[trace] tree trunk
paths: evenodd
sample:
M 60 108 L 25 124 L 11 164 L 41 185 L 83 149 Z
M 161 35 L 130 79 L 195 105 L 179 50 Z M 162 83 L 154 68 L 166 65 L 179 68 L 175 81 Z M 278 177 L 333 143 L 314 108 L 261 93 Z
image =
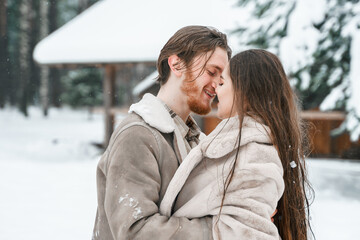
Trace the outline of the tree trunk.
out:
M 50 81 L 50 85 L 49 89 L 50 93 L 50 104 L 53 106 L 57 107 L 61 107 L 61 103 L 60 96 L 62 92 L 62 89 L 60 79 L 60 74 L 59 70 L 55 68 L 51 68 L 50 71 L 50 78 L 49 76 Z M 58 20 L 57 22 L 58 14 L 58 10 L 57 1 L 55 0 L 51 0 L 53 1 L 49 1 L 50 6 L 49 7 L 49 33 L 51 33 L 57 29 L 58 27 Z
M 42 66 L 40 70 L 40 96 L 43 115 L 46 116 L 48 115 L 49 101 L 49 68 L 46 66 Z M 40 28 L 40 39 L 42 39 L 49 35 L 49 24 L 48 17 L 49 9 L 49 5 L 47 1 L 40 1 L 40 17 L 41 21 Z
M 8 55 L 7 48 L 8 50 L 7 29 L 7 4 L 6 0 L 0 0 L 0 108 L 3 108 L 5 104 L 5 98 L 7 82 L 9 79 L 8 72 L 9 74 L 8 65 Z
M 61 96 L 63 89 L 60 79 L 61 76 L 60 71 L 59 69 L 55 68 L 51 68 L 50 71 L 50 103 L 53 107 L 57 107 L 57 108 L 61 107 Z
M 105 150 L 108 145 L 110 140 L 110 138 L 114 128 L 114 114 L 111 110 L 114 105 L 114 98 L 115 92 L 114 94 L 115 84 L 116 74 L 116 70 L 115 66 L 111 65 L 107 65 L 105 69 L 105 77 L 103 83 L 103 95 L 104 99 L 105 115 L 105 135 L 104 142 L 103 146 Z
M 20 32 L 19 31 L 20 39 L 19 43 L 20 61 L 20 74 L 19 97 L 20 109 L 22 113 L 26 116 L 28 115 L 27 108 L 28 103 L 28 99 L 29 83 L 31 75 L 31 69 L 30 65 L 31 61 L 30 50 L 30 43 L 31 39 L 30 37 L 31 31 L 31 27 L 30 23 L 31 19 L 31 5 L 32 1 L 22 0 L 20 4 L 20 18 L 19 22 Z

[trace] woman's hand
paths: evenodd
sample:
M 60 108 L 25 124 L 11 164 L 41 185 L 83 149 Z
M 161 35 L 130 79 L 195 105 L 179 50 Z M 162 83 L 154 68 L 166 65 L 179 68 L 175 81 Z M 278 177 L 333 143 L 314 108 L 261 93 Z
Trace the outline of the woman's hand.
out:
M 277 209 L 275 209 L 275 210 L 271 217 L 271 221 L 274 222 L 274 218 L 273 218 L 276 214 L 277 213 Z

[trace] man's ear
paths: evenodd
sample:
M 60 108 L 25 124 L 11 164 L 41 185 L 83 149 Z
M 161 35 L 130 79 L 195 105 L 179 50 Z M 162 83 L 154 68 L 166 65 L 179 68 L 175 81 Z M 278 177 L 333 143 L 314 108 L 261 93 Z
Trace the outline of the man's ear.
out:
M 181 77 L 183 70 L 181 68 L 181 59 L 175 54 L 168 57 L 168 64 L 171 70 L 177 77 Z

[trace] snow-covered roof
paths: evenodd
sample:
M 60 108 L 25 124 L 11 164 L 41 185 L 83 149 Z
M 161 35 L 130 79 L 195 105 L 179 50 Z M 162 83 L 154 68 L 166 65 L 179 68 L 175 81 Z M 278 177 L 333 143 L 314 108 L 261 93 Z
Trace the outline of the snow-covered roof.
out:
M 181 1 L 159 0 L 133 0 L 129 1 L 113 0 L 101 0 L 38 43 L 35 48 L 33 55 L 36 62 L 49 65 L 56 64 L 87 64 L 133 62 L 141 62 L 156 61 L 162 47 L 171 36 L 180 28 L 189 25 L 201 25 L 212 26 L 226 33 L 230 33 L 236 27 L 236 23 L 242 20 L 242 9 L 236 6 L 236 0 L 185 0 Z M 236 38 L 229 36 L 229 43 L 233 48 L 236 44 Z
M 149 75 L 134 87 L 132 93 L 135 96 L 139 95 L 142 92 L 156 83 L 156 78 L 158 75 L 158 71 L 155 71 Z

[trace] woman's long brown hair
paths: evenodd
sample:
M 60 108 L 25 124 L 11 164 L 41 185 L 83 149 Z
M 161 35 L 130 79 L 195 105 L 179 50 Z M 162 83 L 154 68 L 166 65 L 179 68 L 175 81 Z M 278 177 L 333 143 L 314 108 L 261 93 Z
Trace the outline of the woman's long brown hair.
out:
M 282 163 L 284 174 L 285 190 L 283 195 L 279 201 L 277 207 L 278 212 L 274 218 L 275 223 L 283 240 L 307 240 L 310 232 L 314 237 L 309 222 L 309 194 L 313 195 L 313 191 L 307 179 L 305 160 L 305 156 L 308 150 L 306 129 L 299 116 L 298 103 L 297 98 L 290 85 L 282 65 L 278 57 L 268 51 L 257 49 L 253 49 L 239 53 L 230 59 L 230 76 L 232 81 L 235 94 L 234 105 L 238 113 L 240 122 L 239 143 L 241 139 L 241 135 L 242 123 L 245 115 L 249 115 L 256 118 L 261 118 L 271 131 L 269 134 L 273 144 L 277 150 Z M 225 187 L 221 208 L 225 198 L 226 191 L 232 179 L 235 169 L 239 149 L 237 149 L 235 161 L 232 166 L 231 170 L 224 183 Z

